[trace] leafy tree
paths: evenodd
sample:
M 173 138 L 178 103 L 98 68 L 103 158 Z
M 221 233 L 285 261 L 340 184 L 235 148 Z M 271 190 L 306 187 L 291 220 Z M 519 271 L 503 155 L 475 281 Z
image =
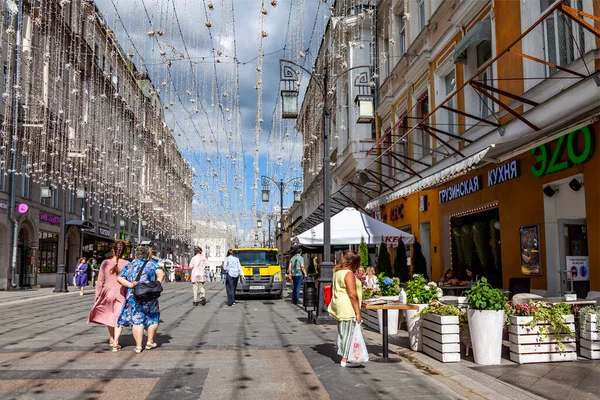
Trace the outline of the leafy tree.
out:
M 399 278 L 401 282 L 406 282 L 410 279 L 409 274 L 408 261 L 407 263 L 406 251 L 404 245 L 400 243 L 397 249 L 395 258 L 394 259 L 394 276 Z
M 368 246 L 365 241 L 363 236 L 361 236 L 361 241 L 358 249 L 361 260 L 361 265 L 366 269 L 369 265 L 370 264 L 369 259 L 369 255 Z
M 382 241 L 380 248 L 377 260 L 377 272 L 382 273 L 386 276 L 389 276 L 391 272 L 391 264 L 390 255 L 387 249 L 387 245 Z
M 427 262 L 422 252 L 422 247 L 419 242 L 415 241 L 413 248 L 412 264 L 413 268 L 413 274 L 418 274 L 424 276 L 427 281 L 430 281 L 427 272 Z

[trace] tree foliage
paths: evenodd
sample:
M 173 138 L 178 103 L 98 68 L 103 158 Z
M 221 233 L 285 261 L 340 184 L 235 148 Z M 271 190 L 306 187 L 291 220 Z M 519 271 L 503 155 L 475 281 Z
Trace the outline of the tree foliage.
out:
M 394 260 L 394 276 L 399 278 L 401 282 L 407 282 L 410 278 L 409 273 L 409 269 L 406 254 L 406 250 L 403 244 L 400 244 L 397 249 L 396 254 Z
M 358 249 L 361 260 L 361 265 L 366 269 L 369 265 L 370 264 L 369 259 L 369 255 L 368 246 L 366 242 L 365 241 L 363 236 L 361 236 L 361 241 Z
M 422 251 L 422 247 L 419 242 L 415 241 L 413 248 L 412 264 L 413 266 L 413 274 L 418 274 L 423 276 L 426 280 L 430 280 L 429 279 L 427 271 L 427 262 L 424 256 Z
M 377 273 L 383 273 L 385 277 L 391 275 L 391 264 L 390 255 L 388 251 L 387 246 L 384 242 L 381 242 L 380 248 L 377 260 Z

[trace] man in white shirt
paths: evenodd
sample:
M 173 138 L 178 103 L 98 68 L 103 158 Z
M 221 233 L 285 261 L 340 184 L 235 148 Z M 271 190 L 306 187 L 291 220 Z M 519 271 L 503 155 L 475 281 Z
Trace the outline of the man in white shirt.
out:
M 202 248 L 198 247 L 195 250 L 195 256 L 191 258 L 190 265 L 192 269 L 192 274 L 191 278 L 193 289 L 193 302 L 194 306 L 198 306 L 198 293 L 200 293 L 201 303 L 203 306 L 206 304 L 205 291 L 205 285 L 206 277 L 205 270 L 207 262 L 206 258 L 203 254 Z
M 233 250 L 229 248 L 223 267 L 223 271 L 227 274 L 226 279 L 227 305 L 231 307 L 235 304 L 235 293 L 239 277 L 241 274 L 243 277 L 243 273 L 239 259 L 233 255 Z

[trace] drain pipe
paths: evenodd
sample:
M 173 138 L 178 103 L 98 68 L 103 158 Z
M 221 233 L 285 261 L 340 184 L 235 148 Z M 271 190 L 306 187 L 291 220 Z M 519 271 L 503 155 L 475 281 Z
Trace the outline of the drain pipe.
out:
M 21 52 L 21 31 L 23 8 L 23 0 L 18 0 L 17 21 L 15 47 L 15 70 L 13 86 L 13 125 L 12 134 L 10 139 L 11 145 L 11 163 L 10 186 L 9 218 L 13 225 L 13 241 L 11 267 L 11 284 L 12 288 L 17 288 L 18 284 L 16 281 L 16 265 L 19 225 L 14 215 L 16 203 L 15 193 L 16 191 L 16 171 L 17 149 L 19 105 L 20 60 Z

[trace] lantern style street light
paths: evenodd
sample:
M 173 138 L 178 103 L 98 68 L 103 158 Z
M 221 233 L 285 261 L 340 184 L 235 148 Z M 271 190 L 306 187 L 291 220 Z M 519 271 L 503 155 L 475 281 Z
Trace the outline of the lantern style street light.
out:
M 269 193 L 272 184 L 279 189 L 280 197 L 280 223 L 282 227 L 283 219 L 283 196 L 285 191 L 290 185 L 294 185 L 294 202 L 296 203 L 300 201 L 301 197 L 302 177 L 297 177 L 285 182 L 281 179 L 278 181 L 272 178 L 265 176 L 261 176 L 262 188 L 262 202 L 269 202 Z M 283 229 L 280 229 L 279 261 L 281 266 L 282 274 L 284 270 L 283 259 Z
M 257 221 L 257 228 L 262 228 L 262 221 L 263 220 L 259 219 Z
M 323 227 L 323 259 L 319 269 L 319 288 L 318 292 L 319 302 L 316 321 L 317 324 L 332 324 L 336 321 L 328 315 L 327 308 L 324 303 L 324 296 L 323 287 L 331 284 L 333 265 L 331 261 L 331 229 L 330 225 L 331 213 L 330 195 L 331 189 L 331 171 L 329 147 L 329 112 L 327 108 L 327 100 L 329 73 L 329 66 L 324 64 L 322 73 L 312 73 L 304 67 L 292 61 L 280 59 L 280 86 L 282 98 L 282 118 L 293 118 L 292 115 L 298 115 L 297 106 L 297 93 L 295 98 L 296 104 L 292 99 L 295 95 L 289 92 L 297 91 L 300 71 L 294 68 L 302 70 L 308 74 L 320 90 L 322 97 L 322 118 L 321 122 L 323 135 Z M 359 115 L 358 122 L 370 123 L 373 119 L 373 98 L 371 94 L 370 81 L 371 66 L 362 65 L 350 68 L 333 77 L 334 84 L 341 77 L 352 70 L 361 69 L 368 70 L 357 74 L 354 80 L 354 85 L 358 92 L 356 103 L 359 108 Z M 294 103 L 297 109 L 294 114 Z

